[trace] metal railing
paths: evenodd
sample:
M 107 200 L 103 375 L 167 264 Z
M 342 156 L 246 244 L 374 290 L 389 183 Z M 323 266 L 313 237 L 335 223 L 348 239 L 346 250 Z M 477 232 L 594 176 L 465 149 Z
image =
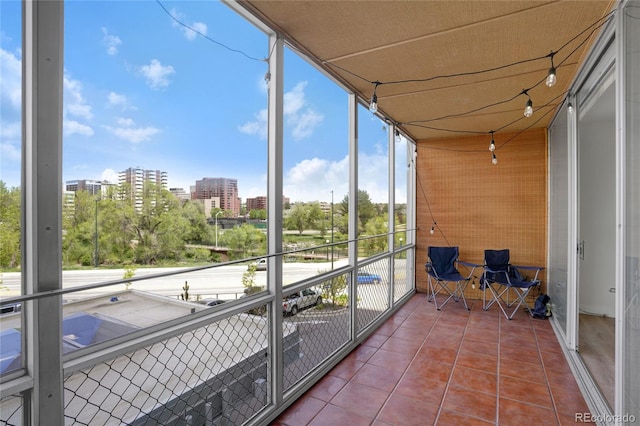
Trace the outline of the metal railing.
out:
M 152 281 L 185 276 L 207 268 L 191 268 L 187 270 L 79 286 L 53 293 L 71 294 L 99 288 L 105 293 L 64 305 L 63 329 L 64 415 L 66 424 L 77 425 L 125 424 L 208 425 L 232 425 L 261 423 L 274 418 L 298 395 L 320 378 L 329 365 L 333 365 L 361 341 L 413 293 L 413 266 L 410 260 L 414 247 L 407 245 L 392 253 L 383 254 L 359 263 L 357 268 L 345 265 L 325 273 L 302 273 L 303 278 L 283 288 L 284 300 L 276 300 L 266 291 L 211 307 L 164 296 L 150 295 L 135 289 L 120 290 L 124 282 L 149 282 L 136 287 L 151 287 Z M 23 422 L 24 401 L 21 392 L 2 393 L 0 401 L 0 424 L 19 425 Z M 273 354 L 270 345 L 270 337 L 274 326 L 282 329 L 281 369 L 270 370 Z M 91 338 L 84 336 L 85 329 L 71 330 L 65 321 L 80 313 L 98 324 Z M 10 374 L 2 374 L 2 385 L 8 391 L 17 374 L 23 378 L 26 372 L 20 368 Z M 274 394 L 273 374 L 281 375 L 283 386 L 277 398 Z M 276 325 L 271 323 L 272 309 L 282 309 L 282 322 Z M 33 299 L 53 296 L 41 294 L 14 298 L 23 304 Z M 228 262 L 211 269 L 235 265 L 240 262 Z M 137 304 L 134 315 L 124 307 Z M 11 315 L 19 326 L 22 314 Z M 3 329 L 11 324 L 7 315 L 3 320 Z M 288 302 L 298 303 L 294 311 Z M 110 293 L 109 288 L 118 288 L 119 292 Z

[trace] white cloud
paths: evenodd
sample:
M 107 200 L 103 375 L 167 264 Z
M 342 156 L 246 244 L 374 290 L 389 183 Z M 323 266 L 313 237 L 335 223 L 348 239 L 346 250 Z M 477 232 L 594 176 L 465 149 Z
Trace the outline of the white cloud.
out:
M 172 26 L 178 28 L 182 31 L 184 35 L 187 40 L 191 41 L 195 39 L 199 33 L 203 35 L 207 35 L 208 28 L 206 24 L 201 22 L 194 22 L 189 24 L 186 19 L 186 15 L 179 12 L 174 8 L 170 12 L 173 17 L 186 25 L 182 25 L 174 20 L 172 20 Z M 187 25 L 188 27 L 184 26 Z
M 308 83 L 305 81 L 298 83 L 292 90 L 284 94 L 284 100 L 283 107 L 285 115 L 294 115 L 306 104 L 304 90 Z
M 307 108 L 303 113 L 289 119 L 293 124 L 292 135 L 295 140 L 300 140 L 310 136 L 317 125 L 319 125 L 323 120 L 323 115 Z
M 63 80 L 65 107 L 65 113 L 81 118 L 89 120 L 93 118 L 93 114 L 91 111 L 91 106 L 87 104 L 82 94 L 82 84 L 77 80 L 73 80 L 69 75 L 65 73 Z
M 116 172 L 112 169 L 108 168 L 103 171 L 101 175 L 101 181 L 106 181 L 110 183 L 118 183 L 118 173 Z
M 239 130 L 243 133 L 251 135 L 258 135 L 262 139 L 267 139 L 267 109 L 263 109 L 255 114 L 255 121 L 250 121 L 240 126 L 239 125 Z
M 349 165 L 348 156 L 338 161 L 331 161 L 330 160 L 315 158 L 302 160 L 286 172 L 284 180 L 283 194 L 291 199 L 292 202 L 303 201 L 329 201 L 333 189 L 336 203 L 348 192 L 348 169 Z
M 146 80 L 148 86 L 155 90 L 159 90 L 167 87 L 170 83 L 168 77 L 173 74 L 175 74 L 174 68 L 170 65 L 164 66 L 156 59 L 152 59 L 148 65 L 144 65 L 139 68 L 140 71 Z
M 64 119 L 63 122 L 63 131 L 64 135 L 69 136 L 75 134 L 86 136 L 93 136 L 94 132 L 91 127 L 74 120 L 68 120 Z
M 125 118 L 119 117 L 121 118 L 117 118 L 117 124 L 123 127 L 131 127 L 136 124 L 135 123 L 133 119 L 129 118 Z
M 22 67 L 20 58 L 14 54 L 3 49 L 0 49 L 0 74 L 3 78 L 0 78 L 0 100 L 3 112 L 6 111 L 5 108 L 10 108 L 15 111 L 19 112 L 21 108 L 21 71 Z
M 302 160 L 285 173 L 284 180 L 283 194 L 290 198 L 292 202 L 329 201 L 333 190 L 335 203 L 339 203 L 348 192 L 349 168 L 349 159 L 347 155 L 338 161 L 316 158 Z M 388 158 L 385 152 L 380 151 L 372 154 L 359 153 L 359 188 L 365 190 L 369 195 L 372 201 L 378 203 L 385 203 L 388 199 L 388 177 L 385 166 L 388 162 Z M 401 202 L 406 202 L 406 194 L 403 198 L 401 193 L 401 197 L 396 201 Z
M 135 144 L 147 141 L 151 139 L 154 135 L 160 132 L 160 130 L 154 127 L 140 127 L 136 128 L 132 127 L 118 127 L 104 126 L 107 130 L 117 137 L 124 140 Z
M 0 140 L 14 140 L 19 141 L 21 136 L 21 121 L 7 122 L 2 121 L 0 127 Z
M 1 142 L 0 145 L 0 153 L 1 153 L 0 157 L 3 161 L 8 160 L 14 162 L 19 162 L 21 159 L 21 151 L 19 147 L 9 143 Z
M 120 38 L 116 36 L 109 34 L 107 29 L 103 27 L 102 29 L 103 35 L 103 43 L 107 50 L 107 54 L 112 56 L 118 54 L 118 46 L 123 43 Z
M 136 107 L 131 105 L 125 95 L 114 92 L 110 92 L 107 96 L 107 106 L 112 107 L 119 107 L 122 111 L 133 110 L 137 109 Z
M 291 129 L 291 133 L 294 140 L 301 140 L 312 135 L 314 130 L 323 120 L 324 116 L 306 105 L 305 90 L 308 82 L 304 81 L 298 83 L 292 90 L 284 94 L 283 105 L 283 110 L 285 121 L 285 125 Z M 264 109 L 255 114 L 255 120 L 247 122 L 239 127 L 240 132 L 252 135 L 257 135 L 262 139 L 266 139 L 267 135 L 267 110 Z

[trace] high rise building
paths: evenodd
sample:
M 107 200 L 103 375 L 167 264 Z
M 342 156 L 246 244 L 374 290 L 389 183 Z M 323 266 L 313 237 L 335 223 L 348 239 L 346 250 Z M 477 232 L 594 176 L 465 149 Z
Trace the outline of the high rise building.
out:
M 193 193 L 193 198 L 198 199 L 207 200 L 205 199 L 219 198 L 219 206 L 221 209 L 231 211 L 236 218 L 240 213 L 240 200 L 238 196 L 238 188 L 237 179 L 221 178 L 212 178 L 206 177 L 196 182 L 195 189 Z
M 258 209 L 267 210 L 267 201 L 268 201 L 266 196 L 260 196 L 252 198 L 246 198 L 246 207 L 247 213 L 253 210 Z M 283 196 L 283 205 L 288 204 L 291 200 L 287 197 Z
M 145 183 L 152 183 L 166 190 L 168 186 L 168 176 L 167 172 L 156 170 L 146 170 L 139 167 L 129 168 L 123 171 L 119 172 L 119 186 L 128 185 L 131 192 L 130 196 L 134 201 L 136 209 L 139 210 L 142 208 L 143 198 L 143 191 Z
M 65 190 L 71 192 L 82 191 L 86 191 L 93 195 L 100 195 L 104 193 L 109 186 L 113 185 L 106 181 L 87 180 L 83 179 L 84 180 L 74 180 L 66 181 L 65 186 Z

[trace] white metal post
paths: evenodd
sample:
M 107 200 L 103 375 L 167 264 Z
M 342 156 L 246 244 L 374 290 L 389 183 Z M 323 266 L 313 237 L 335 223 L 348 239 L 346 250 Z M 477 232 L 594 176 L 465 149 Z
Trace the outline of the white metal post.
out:
M 22 264 L 24 290 L 26 294 L 42 293 L 62 288 L 61 251 L 62 174 L 62 111 L 64 6 L 62 1 L 24 1 L 23 6 L 23 78 L 22 111 L 23 115 L 22 196 L 23 233 L 22 238 L 24 256 Z M 33 300 L 27 303 L 25 311 L 26 357 L 27 372 L 33 377 L 33 387 L 29 400 L 25 399 L 24 423 L 38 425 L 60 425 L 64 424 L 62 358 L 62 336 L 61 327 L 62 311 L 60 295 Z

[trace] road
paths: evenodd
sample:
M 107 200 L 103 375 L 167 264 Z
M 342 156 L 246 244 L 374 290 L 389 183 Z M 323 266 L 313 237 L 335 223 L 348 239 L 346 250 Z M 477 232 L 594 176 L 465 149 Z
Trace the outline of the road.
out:
M 247 270 L 247 265 L 231 265 L 185 273 L 178 273 L 187 268 L 141 268 L 135 270 L 135 278 L 175 272 L 178 274 L 159 278 L 152 278 L 132 282 L 131 288 L 171 297 L 178 297 L 182 293 L 185 280 L 189 285 L 189 292 L 193 297 L 229 299 L 233 299 L 240 296 L 243 292 L 242 277 Z M 119 280 L 123 278 L 124 269 L 97 269 L 95 270 L 79 270 L 63 271 L 63 288 L 68 289 L 96 283 Z M 331 269 L 330 261 L 319 263 L 283 263 L 283 284 L 288 285 L 316 275 L 321 271 L 327 271 Z M 1 274 L 0 297 L 8 297 L 20 295 L 20 273 L 5 272 Z M 64 296 L 64 300 L 75 300 L 125 290 L 126 286 L 121 284 L 78 292 L 69 293 Z M 255 277 L 255 286 L 266 286 L 266 272 L 258 271 Z M 335 267 L 343 266 L 336 262 Z

